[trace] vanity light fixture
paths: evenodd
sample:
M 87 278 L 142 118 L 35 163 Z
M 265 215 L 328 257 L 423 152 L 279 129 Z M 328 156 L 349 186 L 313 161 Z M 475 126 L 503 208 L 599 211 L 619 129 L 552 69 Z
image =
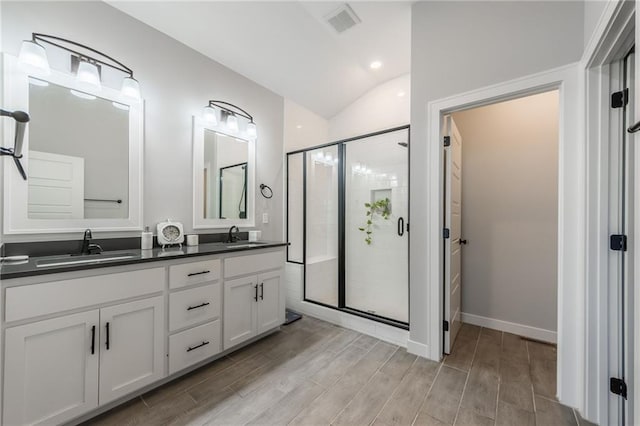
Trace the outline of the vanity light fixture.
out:
M 99 91 L 102 87 L 101 74 L 102 67 L 108 67 L 126 74 L 122 82 L 121 93 L 125 96 L 137 100 L 141 99 L 139 83 L 133 76 L 133 71 L 122 63 L 107 55 L 97 50 L 70 40 L 55 36 L 38 33 L 32 33 L 32 39 L 23 41 L 19 55 L 19 62 L 27 73 L 39 76 L 50 74 L 50 67 L 47 57 L 46 50 L 43 44 L 49 45 L 63 50 L 71 54 L 71 69 L 76 72 L 77 81 L 83 86 Z
M 233 104 L 224 101 L 214 100 L 210 100 L 207 105 L 203 108 L 202 117 L 205 122 L 214 127 L 220 124 L 222 134 L 225 130 L 234 135 L 239 134 L 239 136 L 251 140 L 257 139 L 257 127 L 252 116 L 243 109 Z

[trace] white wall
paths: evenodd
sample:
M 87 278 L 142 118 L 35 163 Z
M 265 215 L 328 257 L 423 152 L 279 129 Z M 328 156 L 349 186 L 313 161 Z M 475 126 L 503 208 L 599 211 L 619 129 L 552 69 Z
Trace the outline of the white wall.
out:
M 329 120 L 328 136 L 330 141 L 335 141 L 408 124 L 410 116 L 410 74 L 406 74 L 381 84 L 372 89 Z
M 584 3 L 584 45 L 586 46 L 589 42 L 595 30 L 596 26 L 601 18 L 606 6 L 608 2 L 599 0 L 586 0 Z
M 555 333 L 557 325 L 557 265 L 559 100 L 557 91 L 553 91 L 452 114 L 463 141 L 462 220 L 462 237 L 470 242 L 463 248 L 462 267 L 462 312 L 473 315 L 546 330 Z
M 250 112 L 258 125 L 257 158 L 257 184 L 264 183 L 274 189 L 274 197 L 268 201 L 257 195 L 256 208 L 256 222 L 263 231 L 262 238 L 278 240 L 283 237 L 283 98 L 233 71 L 102 2 L 2 2 L 2 50 L 17 56 L 22 39 L 30 39 L 32 31 L 61 36 L 101 50 L 131 67 L 140 82 L 145 104 L 144 224 L 152 225 L 167 218 L 184 222 L 186 232 L 192 231 L 192 116 L 199 114 L 209 98 L 227 100 Z M 262 211 L 268 212 L 271 218 L 270 223 L 262 225 Z M 5 236 L 5 241 L 26 240 L 26 237 Z M 45 236 L 30 236 L 29 240 L 41 240 Z M 78 237 L 60 234 L 57 238 Z
M 321 116 L 297 104 L 289 99 L 284 99 L 284 136 L 285 152 L 289 152 L 314 146 L 323 144 L 329 142 L 328 129 L 328 121 Z

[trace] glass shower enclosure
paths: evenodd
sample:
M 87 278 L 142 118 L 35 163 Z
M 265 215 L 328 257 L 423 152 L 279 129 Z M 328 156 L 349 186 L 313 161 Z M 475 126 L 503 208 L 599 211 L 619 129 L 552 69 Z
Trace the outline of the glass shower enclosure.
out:
M 396 128 L 287 154 L 287 235 L 289 243 L 287 261 L 304 265 L 304 300 L 408 329 L 408 264 L 409 168 L 408 164 L 409 126 Z

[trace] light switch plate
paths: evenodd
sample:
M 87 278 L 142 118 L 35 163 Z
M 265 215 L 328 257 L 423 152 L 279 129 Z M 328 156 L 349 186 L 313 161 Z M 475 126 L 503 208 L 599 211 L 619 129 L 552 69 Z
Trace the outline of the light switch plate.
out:
M 266 213 L 263 213 L 262 218 L 262 223 L 265 224 L 269 223 L 269 217 L 268 213 L 264 212 Z

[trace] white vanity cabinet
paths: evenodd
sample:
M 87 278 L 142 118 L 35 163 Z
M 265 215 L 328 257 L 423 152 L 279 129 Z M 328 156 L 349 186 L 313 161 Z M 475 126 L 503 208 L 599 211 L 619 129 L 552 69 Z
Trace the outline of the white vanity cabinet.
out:
M 224 349 L 226 350 L 247 340 L 281 325 L 284 321 L 285 310 L 284 305 L 284 292 L 282 288 L 282 267 L 284 263 L 283 254 L 280 250 L 260 254 L 232 257 L 225 260 L 224 307 Z
M 7 288 L 5 292 L 6 304 L 12 306 L 13 314 L 6 313 L 6 317 L 29 321 L 26 294 L 47 314 L 59 316 L 13 326 L 9 323 L 5 330 L 3 395 L 3 425 L 45 424 L 50 425 L 64 423 L 109 402 L 164 378 L 165 330 L 163 295 L 152 296 L 165 290 L 164 268 L 154 269 L 72 279 Z M 73 293 L 84 284 L 88 290 L 100 283 L 114 285 L 113 291 Z M 118 303 L 122 297 L 138 297 L 146 292 L 151 296 L 130 302 Z M 47 300 L 42 296 L 53 290 L 59 292 L 55 300 Z M 74 310 L 83 310 L 86 306 L 91 309 L 75 313 L 58 312 L 70 307 Z
M 283 248 L 267 248 L 258 250 L 170 260 L 153 267 L 135 265 L 12 279 L 2 282 L 3 307 L 2 320 L 4 365 L 2 426 L 14 426 L 31 424 L 56 425 L 88 419 L 94 411 L 106 409 L 121 401 L 148 390 L 238 347 L 249 340 L 278 328 L 285 320 L 284 294 L 282 277 L 285 259 Z

